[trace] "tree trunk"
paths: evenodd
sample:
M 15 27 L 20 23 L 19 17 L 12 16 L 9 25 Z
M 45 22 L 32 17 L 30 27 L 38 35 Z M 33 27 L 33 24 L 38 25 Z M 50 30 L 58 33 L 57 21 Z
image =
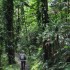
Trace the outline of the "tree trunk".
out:
M 48 12 L 48 0 L 41 0 L 42 4 L 42 19 L 43 29 L 45 29 L 46 25 L 49 21 Z
M 45 30 L 46 25 L 49 21 L 47 20 L 49 20 L 48 15 L 48 0 L 41 0 L 42 4 L 42 20 L 43 30 Z M 44 41 L 43 44 L 44 56 L 44 63 L 48 58 L 49 57 L 48 54 L 49 53 L 47 49 L 47 45 L 44 45 L 48 42 Z
M 9 64 L 13 64 L 15 61 L 15 56 L 14 43 L 14 38 L 13 25 L 13 0 L 6 0 L 6 8 L 5 12 L 6 24 L 6 28 L 7 40 L 7 46 L 6 44 L 7 48 L 8 56 L 8 60 Z

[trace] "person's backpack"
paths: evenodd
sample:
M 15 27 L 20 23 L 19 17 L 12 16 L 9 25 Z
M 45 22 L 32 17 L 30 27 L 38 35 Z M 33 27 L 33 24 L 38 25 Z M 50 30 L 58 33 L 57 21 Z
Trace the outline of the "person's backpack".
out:
M 26 58 L 25 54 L 21 53 L 20 56 L 20 60 L 26 60 Z

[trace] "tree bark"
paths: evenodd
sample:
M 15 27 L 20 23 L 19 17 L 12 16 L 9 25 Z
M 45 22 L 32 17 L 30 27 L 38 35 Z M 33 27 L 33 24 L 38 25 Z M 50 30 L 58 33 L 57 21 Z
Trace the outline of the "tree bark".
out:
M 48 0 L 41 0 L 42 4 L 42 19 L 43 29 L 45 29 L 46 25 L 49 21 L 48 12 Z
M 14 38 L 13 25 L 13 10 L 14 12 L 13 7 L 13 0 L 6 0 L 6 7 L 5 11 L 6 25 L 6 32 L 7 36 L 6 34 L 7 38 L 7 42 L 6 46 L 7 46 L 8 60 L 9 64 L 13 64 L 15 61 L 15 56 L 14 43 Z
M 42 6 L 42 26 L 43 26 L 43 30 L 45 30 L 46 24 L 48 25 L 47 23 L 49 22 L 49 17 L 48 17 L 48 0 L 41 0 L 42 5 L 41 6 Z M 43 51 L 44 51 L 44 63 L 49 58 L 49 49 L 52 50 L 50 49 L 50 46 L 48 46 L 46 45 L 47 41 L 46 40 L 43 42 Z M 49 45 L 50 45 L 50 44 Z M 48 49 L 49 48 L 49 49 Z

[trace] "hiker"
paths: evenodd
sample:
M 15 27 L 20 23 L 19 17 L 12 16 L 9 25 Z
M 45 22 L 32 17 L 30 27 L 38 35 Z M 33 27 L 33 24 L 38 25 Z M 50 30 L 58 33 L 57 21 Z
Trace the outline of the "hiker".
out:
M 19 54 L 19 58 L 21 62 L 21 70 L 25 70 L 26 60 L 26 56 L 24 52 L 25 51 L 21 51 L 20 56 Z

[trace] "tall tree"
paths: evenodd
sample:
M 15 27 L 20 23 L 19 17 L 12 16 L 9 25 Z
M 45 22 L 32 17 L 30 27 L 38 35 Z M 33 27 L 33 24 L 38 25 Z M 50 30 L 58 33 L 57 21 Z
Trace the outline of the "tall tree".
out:
M 42 20 L 43 30 L 45 30 L 46 25 L 47 25 L 49 17 L 48 19 L 48 0 L 41 0 L 42 6 L 41 4 L 42 8 Z M 44 62 L 46 62 L 48 55 L 47 46 L 46 45 L 47 41 L 46 40 L 43 42 L 43 46 L 44 56 Z
M 46 25 L 49 21 L 48 12 L 48 0 L 41 0 L 42 4 L 42 19 L 43 29 L 45 29 Z
M 48 9 L 48 0 L 41 0 L 42 4 L 42 20 L 43 30 L 45 30 L 46 24 L 47 26 L 49 22 Z M 52 47 L 51 43 L 50 38 L 49 36 L 46 41 L 45 39 L 43 42 L 43 46 L 44 58 L 44 63 L 51 58 L 52 52 L 51 54 L 52 50 L 51 45 Z M 46 70 L 46 66 L 45 69 Z M 49 64 L 48 65 L 49 67 Z
M 6 31 L 7 41 L 6 39 L 7 42 L 6 43 L 8 56 L 8 60 L 9 64 L 13 64 L 15 61 L 15 55 L 14 42 L 14 38 L 13 25 L 13 10 L 14 12 L 13 7 L 13 0 L 7 0 L 5 1 L 6 5 L 3 6 L 6 6 L 5 12 L 6 26 Z

